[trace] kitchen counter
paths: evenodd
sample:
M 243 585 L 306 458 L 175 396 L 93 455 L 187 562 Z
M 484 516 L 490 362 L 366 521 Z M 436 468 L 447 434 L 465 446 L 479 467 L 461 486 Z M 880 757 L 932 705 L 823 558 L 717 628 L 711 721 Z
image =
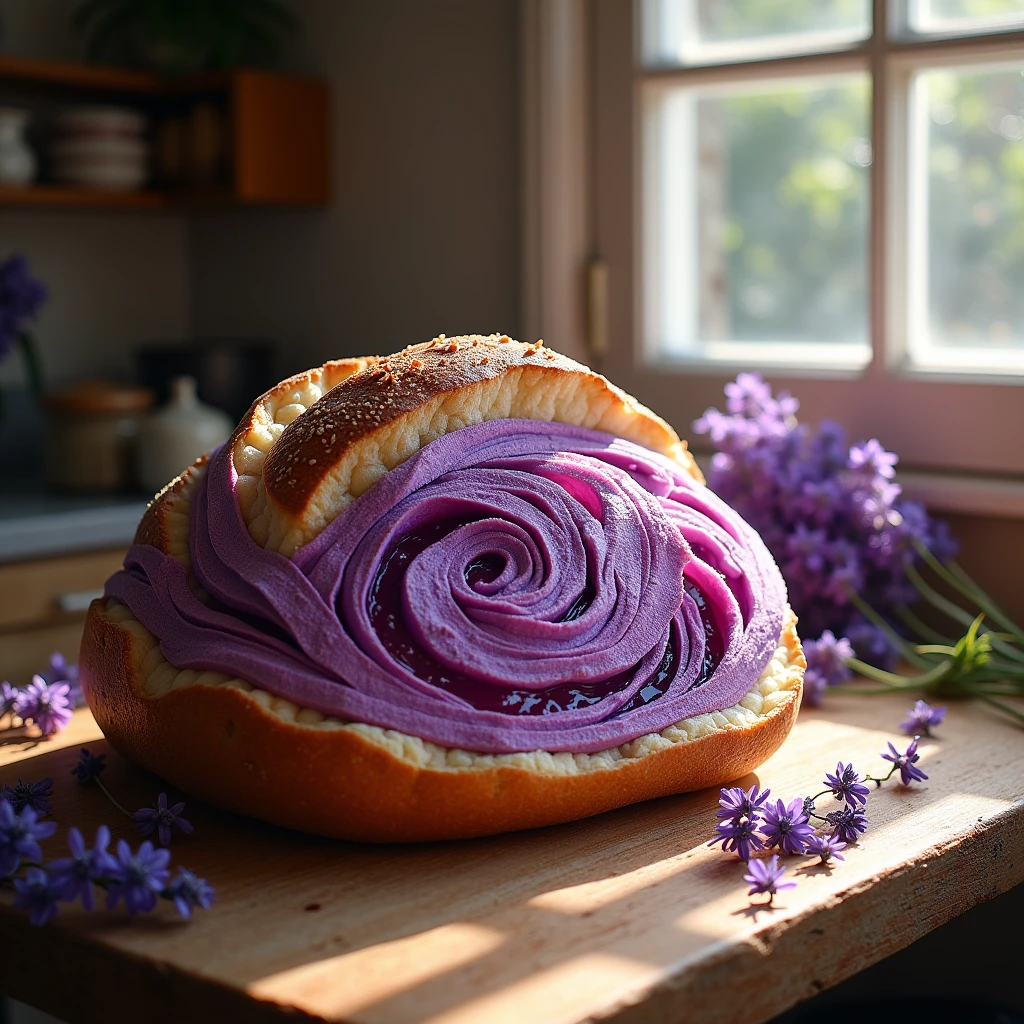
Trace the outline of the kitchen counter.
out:
M 141 1009 L 151 1022 L 345 1022 L 349 1024 L 473 1024 L 691 1021 L 758 1024 L 907 945 L 949 920 L 1024 881 L 1024 773 L 1019 729 L 981 704 L 958 702 L 920 752 L 929 781 L 908 789 L 891 783 L 869 796 L 870 829 L 833 868 L 785 857 L 797 888 L 779 894 L 772 908 L 749 903 L 738 860 L 706 845 L 714 830 L 718 794 L 713 790 L 643 803 L 580 822 L 466 842 L 375 846 L 318 839 L 222 813 L 189 797 L 187 814 L 196 834 L 174 839 L 173 860 L 206 878 L 217 890 L 218 902 L 186 924 L 167 906 L 145 917 L 64 907 L 54 923 L 35 929 L 0 891 L 0 989 L 70 1021 L 135 1022 Z M 81 708 L 66 731 L 45 744 L 29 738 L 0 745 L 0 784 L 52 776 L 54 816 L 62 831 L 44 844 L 45 857 L 63 855 L 66 827 L 75 824 L 89 837 L 102 821 L 133 844 L 140 838 L 96 790 L 78 786 L 69 774 L 82 746 L 108 757 L 107 783 L 130 808 L 149 803 L 164 786 L 111 751 L 87 710 Z M 803 710 L 789 740 L 743 786 L 757 780 L 783 798 L 816 791 L 839 756 L 865 770 L 877 768 L 887 740 L 906 742 L 896 730 L 909 699 L 830 694 L 824 708 Z
M 0 493 L 0 563 L 71 554 L 100 549 L 125 548 L 131 543 L 138 523 L 148 504 L 148 498 L 141 495 L 76 497 L 54 495 L 43 489 L 42 485 L 28 483 Z

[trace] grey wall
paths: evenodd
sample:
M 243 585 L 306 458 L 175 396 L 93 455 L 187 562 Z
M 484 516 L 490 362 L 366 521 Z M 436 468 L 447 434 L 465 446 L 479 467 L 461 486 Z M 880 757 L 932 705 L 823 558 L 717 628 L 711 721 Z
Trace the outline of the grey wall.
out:
M 295 4 L 306 29 L 293 55 L 294 67 L 328 78 L 333 85 L 334 197 L 328 210 L 241 211 L 206 215 L 193 219 L 190 230 L 192 316 L 197 335 L 264 335 L 283 341 L 282 374 L 337 356 L 390 351 L 441 332 L 518 331 L 520 321 L 518 4 L 513 0 L 380 0 L 352 3 L 299 0 Z
M 0 259 L 15 251 L 24 251 L 37 275 L 49 286 L 52 297 L 41 315 L 35 331 L 49 381 L 56 384 L 85 376 L 127 377 L 131 371 L 131 345 L 141 340 L 187 334 L 191 326 L 186 224 L 181 216 L 162 212 L 74 211 L 0 208 Z M 68 30 L 69 17 L 78 0 L 0 0 L 0 52 L 58 59 L 76 59 L 82 47 Z M 14 357 L 0 366 L 0 384 L 22 380 L 21 363 Z

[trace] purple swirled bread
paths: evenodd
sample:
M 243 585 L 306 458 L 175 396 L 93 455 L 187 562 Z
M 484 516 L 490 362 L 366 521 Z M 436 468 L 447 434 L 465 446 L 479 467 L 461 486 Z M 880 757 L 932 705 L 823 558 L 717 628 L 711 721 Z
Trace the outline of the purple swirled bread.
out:
M 588 369 L 542 347 L 493 336 L 436 340 L 384 359 L 343 360 L 290 379 L 259 399 L 226 445 L 186 470 L 149 507 L 124 565 L 91 608 L 82 650 L 82 686 L 105 733 L 122 752 L 185 790 L 223 807 L 314 833 L 376 841 L 458 838 L 571 820 L 631 802 L 731 781 L 755 767 L 783 741 L 797 713 L 804 664 L 781 576 L 759 536 L 705 486 L 684 445 L 663 421 Z

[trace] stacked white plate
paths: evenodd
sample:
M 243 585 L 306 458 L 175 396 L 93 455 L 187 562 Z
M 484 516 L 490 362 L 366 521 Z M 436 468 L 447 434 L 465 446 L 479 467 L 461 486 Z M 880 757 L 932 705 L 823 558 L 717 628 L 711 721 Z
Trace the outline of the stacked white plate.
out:
M 52 175 L 58 181 L 70 185 L 108 189 L 133 190 L 143 186 L 148 176 L 150 149 L 145 137 L 146 119 L 141 113 L 127 108 L 105 107 L 90 107 L 66 111 L 57 118 L 51 147 Z

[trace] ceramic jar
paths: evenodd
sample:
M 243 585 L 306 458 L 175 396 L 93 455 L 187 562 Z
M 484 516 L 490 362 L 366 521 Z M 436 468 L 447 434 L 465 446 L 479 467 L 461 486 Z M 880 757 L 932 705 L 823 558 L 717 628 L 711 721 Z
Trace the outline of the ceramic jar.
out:
M 140 418 L 153 401 L 153 393 L 145 388 L 125 387 L 99 381 L 88 381 L 45 395 L 44 465 L 47 482 L 60 491 L 99 493 L 112 493 L 131 489 L 134 483 L 134 447 Z
M 171 381 L 171 395 L 168 403 L 140 424 L 138 452 L 138 480 L 144 488 L 155 493 L 190 465 L 194 460 L 227 440 L 235 426 L 226 414 L 198 400 L 195 377 L 179 376 Z
M 37 167 L 36 156 L 25 140 L 24 133 L 30 117 L 29 111 L 6 107 L 0 107 L 0 185 L 20 186 L 28 184 L 35 178 Z

